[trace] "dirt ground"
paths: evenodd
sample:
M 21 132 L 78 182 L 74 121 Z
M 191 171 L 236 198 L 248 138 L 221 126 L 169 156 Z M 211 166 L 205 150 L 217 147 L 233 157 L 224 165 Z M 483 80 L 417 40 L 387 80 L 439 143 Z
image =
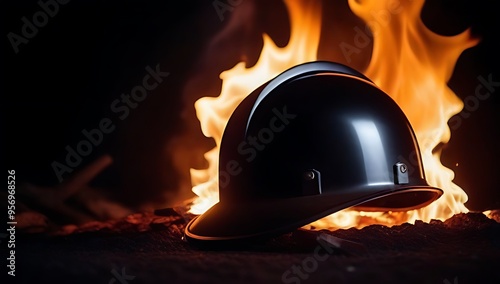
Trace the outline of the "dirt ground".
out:
M 234 283 L 434 283 L 438 284 L 489 283 L 500 283 L 500 224 L 480 213 L 456 214 L 446 221 L 419 222 L 390 227 L 373 225 L 360 229 L 329 231 L 310 231 L 298 230 L 262 243 L 247 247 L 216 249 L 202 249 L 184 241 L 182 235 L 186 220 L 180 216 L 157 216 L 150 214 L 136 214 L 114 223 L 95 223 L 80 227 L 67 227 L 57 235 L 37 234 L 19 234 L 16 246 L 16 280 L 20 283 L 221 283 L 229 282 Z

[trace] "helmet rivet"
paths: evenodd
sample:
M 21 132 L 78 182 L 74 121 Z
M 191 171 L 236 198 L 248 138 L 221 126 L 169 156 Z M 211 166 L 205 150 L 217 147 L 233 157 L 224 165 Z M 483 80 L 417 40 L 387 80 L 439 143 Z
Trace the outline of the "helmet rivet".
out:
M 407 171 L 407 166 L 405 164 L 401 164 L 400 167 L 401 174 L 402 173 L 406 173 Z
M 304 174 L 304 179 L 307 180 L 311 180 L 315 179 L 315 173 L 312 171 L 306 171 Z

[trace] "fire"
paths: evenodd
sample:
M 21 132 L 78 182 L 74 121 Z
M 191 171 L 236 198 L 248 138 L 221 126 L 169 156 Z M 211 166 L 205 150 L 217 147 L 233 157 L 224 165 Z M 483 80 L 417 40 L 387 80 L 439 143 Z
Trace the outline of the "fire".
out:
M 449 142 L 451 134 L 446 122 L 463 108 L 463 103 L 447 85 L 459 56 L 466 49 L 475 45 L 477 40 L 473 39 L 469 29 L 455 36 L 442 36 L 434 33 L 425 26 L 420 17 L 420 13 L 424 4 L 424 0 L 363 0 L 349 0 L 349 5 L 352 11 L 370 26 L 373 34 L 373 48 L 371 61 L 364 73 L 395 100 L 406 114 L 414 129 L 419 143 L 427 179 L 430 185 L 444 189 L 444 195 L 432 204 L 422 209 L 405 212 L 363 212 L 347 209 L 321 219 L 307 226 L 309 228 L 334 228 L 361 227 L 372 224 L 393 225 L 417 220 L 446 219 L 457 213 L 469 211 L 464 204 L 467 200 L 467 195 L 459 186 L 453 183 L 454 172 L 441 164 L 438 146 Z M 223 81 L 220 97 L 203 97 L 194 104 L 205 136 L 215 138 L 216 147 L 204 155 L 210 166 L 205 170 L 191 170 L 193 190 L 197 195 L 190 210 L 194 214 L 201 214 L 218 201 L 217 171 L 219 147 L 224 128 L 232 112 L 242 100 L 256 88 L 285 70 L 300 63 L 316 60 L 321 28 L 321 1 L 302 1 L 285 0 L 291 23 L 291 37 L 288 45 L 283 48 L 277 47 L 269 37 L 264 34 L 264 46 L 257 64 L 250 68 L 246 68 L 244 62 L 240 62 L 231 69 L 220 74 Z M 400 157 L 411 167 L 413 157 Z
M 263 34 L 264 46 L 258 61 L 252 68 L 245 68 L 245 63 L 241 62 L 229 70 L 222 72 L 220 77 L 223 81 L 220 97 L 204 97 L 195 102 L 195 106 L 204 136 L 215 138 L 216 147 L 204 154 L 210 166 L 207 170 L 199 170 L 191 169 L 191 176 L 193 187 L 193 192 L 199 196 L 193 203 L 190 212 L 194 214 L 202 214 L 218 201 L 218 181 L 217 172 L 219 148 L 224 129 L 233 111 L 243 99 L 255 89 L 287 69 L 299 64 L 317 59 L 316 54 L 320 39 L 321 23 L 321 17 L 316 16 L 321 13 L 321 1 L 302 0 L 298 1 L 288 0 L 286 2 L 291 21 L 291 33 L 289 44 L 283 48 L 277 47 L 269 36 Z

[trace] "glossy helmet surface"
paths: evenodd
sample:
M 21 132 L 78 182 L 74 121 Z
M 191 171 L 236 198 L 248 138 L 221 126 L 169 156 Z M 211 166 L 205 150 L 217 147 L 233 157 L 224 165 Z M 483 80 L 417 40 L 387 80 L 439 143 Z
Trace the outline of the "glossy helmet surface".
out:
M 219 192 L 220 202 L 188 224 L 185 234 L 188 240 L 205 242 L 261 239 L 287 232 L 338 211 L 353 206 L 366 211 L 404 211 L 425 206 L 442 196 L 442 190 L 428 185 L 426 181 L 417 141 L 409 121 L 396 103 L 364 75 L 346 66 L 332 62 L 314 61 L 293 67 L 258 88 L 240 103 L 229 120 L 222 138 L 219 160 Z M 404 164 L 411 156 L 417 163 L 410 165 Z

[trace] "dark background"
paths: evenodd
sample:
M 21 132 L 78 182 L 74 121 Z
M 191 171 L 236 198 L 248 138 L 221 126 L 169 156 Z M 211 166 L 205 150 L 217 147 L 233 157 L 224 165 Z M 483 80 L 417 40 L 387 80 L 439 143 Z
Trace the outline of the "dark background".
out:
M 50 164 L 55 160 L 64 163 L 67 145 L 74 148 L 83 138 L 81 130 L 96 128 L 102 118 L 110 116 L 118 129 L 104 137 L 104 142 L 93 150 L 75 170 L 80 170 L 103 154 L 110 153 L 115 162 L 93 182 L 105 188 L 120 202 L 133 206 L 152 200 L 168 205 L 179 199 L 163 198 L 163 192 L 173 192 L 183 197 L 190 196 L 188 182 L 189 167 L 206 167 L 202 154 L 213 146 L 213 141 L 202 136 L 194 116 L 193 101 L 204 96 L 216 96 L 220 87 L 219 72 L 230 68 L 243 59 L 251 66 L 257 59 L 262 46 L 261 32 L 266 32 L 281 46 L 285 46 L 289 35 L 286 11 L 281 1 L 254 1 L 246 0 L 220 18 L 211 1 L 72 1 L 59 7 L 58 13 L 27 43 L 19 46 L 19 53 L 15 54 L 7 38 L 9 31 L 21 35 L 22 17 L 30 18 L 41 8 L 34 0 L 2 2 L 2 31 L 3 37 L 1 146 L 6 168 L 16 170 L 18 180 L 45 186 L 56 186 L 58 182 Z M 468 209 L 481 211 L 500 207 L 500 190 L 498 186 L 499 130 L 499 92 L 493 92 L 452 134 L 451 142 L 443 148 L 442 163 L 456 172 L 455 182 L 469 194 Z M 461 99 L 474 94 L 480 74 L 485 78 L 491 73 L 495 81 L 500 81 L 498 27 L 493 1 L 428 1 L 423 10 L 423 21 L 435 32 L 452 36 L 469 26 L 482 40 L 478 46 L 464 52 L 459 59 L 449 85 Z M 347 1 L 323 1 L 325 5 L 320 59 L 338 58 L 338 43 L 353 40 L 352 26 L 363 23 L 348 10 Z M 147 66 L 157 66 L 171 74 L 122 122 L 109 109 L 111 102 L 141 83 Z M 367 48 L 351 63 L 341 62 L 362 70 L 368 62 L 371 48 Z M 232 30 L 227 28 L 234 15 L 248 18 Z M 183 159 L 174 153 L 189 152 Z M 192 79 L 204 77 L 206 81 Z

